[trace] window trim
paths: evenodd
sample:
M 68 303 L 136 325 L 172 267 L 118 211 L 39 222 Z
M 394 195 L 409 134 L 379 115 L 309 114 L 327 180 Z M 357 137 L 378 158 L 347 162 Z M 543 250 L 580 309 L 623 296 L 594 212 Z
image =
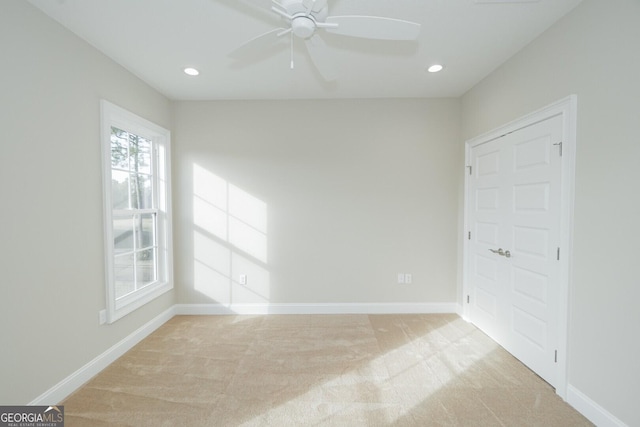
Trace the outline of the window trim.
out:
M 173 289 L 173 261 L 171 195 L 171 166 L 170 162 L 171 146 L 170 131 L 105 100 L 101 100 L 101 141 L 103 188 L 105 264 L 106 312 L 108 324 L 112 323 L 169 291 Z M 152 141 L 153 145 L 153 198 L 156 204 L 153 210 L 157 210 L 157 281 L 116 300 L 115 277 L 114 273 L 115 257 L 113 219 L 118 210 L 112 208 L 112 197 L 111 130 L 113 126 Z

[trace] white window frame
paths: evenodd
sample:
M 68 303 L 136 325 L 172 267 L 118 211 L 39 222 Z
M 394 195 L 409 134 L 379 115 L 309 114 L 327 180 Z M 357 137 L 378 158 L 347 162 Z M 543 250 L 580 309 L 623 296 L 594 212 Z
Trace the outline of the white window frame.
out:
M 101 100 L 101 134 L 103 181 L 106 293 L 106 308 L 107 322 L 112 323 L 165 293 L 173 289 L 173 267 L 171 197 L 170 142 L 170 131 L 105 100 Z M 115 258 L 113 218 L 119 211 L 112 208 L 112 187 L 111 132 L 112 126 L 152 141 L 152 172 L 153 210 L 134 210 L 139 213 L 157 213 L 156 233 L 157 280 L 146 286 L 116 300 L 115 273 Z

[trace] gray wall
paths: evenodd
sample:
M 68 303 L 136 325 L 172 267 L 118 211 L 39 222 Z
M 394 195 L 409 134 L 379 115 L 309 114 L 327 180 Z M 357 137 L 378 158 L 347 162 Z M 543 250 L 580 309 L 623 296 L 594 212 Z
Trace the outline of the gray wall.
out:
M 98 326 L 98 312 L 105 307 L 102 193 L 99 118 L 99 99 L 105 98 L 165 127 L 170 127 L 170 102 L 145 84 L 25 2 L 17 0 L 2 0 L 0 4 L 0 114 L 1 139 L 0 194 L 0 290 L 0 404 L 23 404 L 29 402 L 175 303 L 173 291 L 111 326 Z
M 640 3 L 636 0 L 585 0 L 580 6 L 462 97 L 464 138 L 470 138 L 573 93 L 578 94 L 578 125 L 573 274 L 570 314 L 569 349 L 569 383 L 628 425 L 640 425 L 637 397 L 640 380 L 638 327 L 640 319 L 637 303 L 640 299 L 640 283 L 636 268 L 640 253 L 638 221 L 640 214 L 640 182 L 637 164 L 640 157 Z
M 285 102 L 178 102 L 174 110 L 174 196 L 176 272 L 180 303 L 323 303 L 456 302 L 456 251 L 459 173 L 464 164 L 460 139 L 460 100 L 390 100 L 299 101 Z M 397 285 L 398 272 L 413 273 L 413 285 Z M 248 274 L 248 287 L 237 286 L 239 274 Z M 238 198 L 249 200 L 247 211 L 257 216 L 246 215 Z M 229 202 L 215 199 L 229 189 Z

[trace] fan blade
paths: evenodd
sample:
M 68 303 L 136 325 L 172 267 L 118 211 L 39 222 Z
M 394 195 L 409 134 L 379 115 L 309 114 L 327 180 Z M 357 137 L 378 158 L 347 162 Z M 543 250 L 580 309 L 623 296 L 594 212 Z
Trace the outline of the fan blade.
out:
M 281 3 L 277 0 L 272 0 L 272 4 L 271 10 L 279 15 L 284 18 L 289 20 L 293 20 L 293 16 L 289 14 L 289 12 L 287 8 Z
M 274 44 L 281 36 L 291 31 L 290 29 L 276 28 L 249 40 L 238 47 L 228 54 L 231 57 L 238 58 L 252 53 L 250 52 L 260 52 Z
M 329 82 L 336 80 L 335 69 L 334 69 L 330 52 L 326 44 L 317 33 L 310 38 L 305 40 L 305 42 L 311 58 L 316 68 L 325 80 Z
M 331 16 L 326 19 L 326 23 L 338 24 L 338 27 L 326 28 L 326 31 L 340 35 L 381 40 L 416 40 L 420 34 L 421 25 L 413 22 L 390 18 L 370 16 Z
M 327 0 L 303 0 L 303 4 L 306 9 L 307 7 L 307 10 L 311 8 L 312 12 L 318 12 L 325 8 L 327 4 Z

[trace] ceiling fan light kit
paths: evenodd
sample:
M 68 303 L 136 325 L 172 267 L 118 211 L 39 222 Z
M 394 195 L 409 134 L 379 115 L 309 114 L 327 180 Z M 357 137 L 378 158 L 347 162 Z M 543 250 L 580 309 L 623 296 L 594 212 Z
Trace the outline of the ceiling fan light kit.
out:
M 312 18 L 305 16 L 299 16 L 294 18 L 291 22 L 291 28 L 294 35 L 300 38 L 306 39 L 312 36 L 316 30 L 316 26 L 315 22 Z
M 273 29 L 246 42 L 230 53 L 230 56 L 237 57 L 243 56 L 251 51 L 260 50 L 269 46 L 285 35 L 291 34 L 291 41 L 293 45 L 293 36 L 303 40 L 306 46 L 313 63 L 324 79 L 328 81 L 336 80 L 335 72 L 333 69 L 328 47 L 320 35 L 320 30 L 343 36 L 355 37 L 378 40 L 410 41 L 418 38 L 422 26 L 418 23 L 385 17 L 353 15 L 347 16 L 330 16 L 328 8 L 327 0 L 273 0 L 271 10 L 282 18 L 287 25 L 286 27 Z

